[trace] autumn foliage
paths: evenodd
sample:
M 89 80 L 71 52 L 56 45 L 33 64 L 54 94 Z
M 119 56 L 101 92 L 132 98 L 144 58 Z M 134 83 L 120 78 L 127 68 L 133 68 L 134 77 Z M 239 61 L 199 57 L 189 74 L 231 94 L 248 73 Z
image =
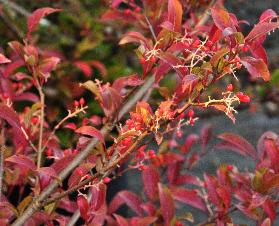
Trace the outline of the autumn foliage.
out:
M 138 1 L 113 0 L 102 15 L 101 22 L 117 26 L 124 24 L 132 28 L 118 41 L 122 48 L 133 47 L 140 70 L 106 83 L 92 77 L 92 68 L 98 69 L 105 79 L 108 73 L 103 63 L 97 60 L 77 60 L 69 62 L 56 53 L 43 49 L 33 36 L 43 17 L 67 9 L 39 8 L 28 17 L 25 40 L 10 41 L 6 52 L 0 54 L 0 76 L 1 174 L 0 225 L 75 225 L 78 220 L 87 225 L 135 226 L 234 225 L 233 212 L 239 211 L 262 226 L 269 226 L 275 221 L 278 203 L 279 173 L 279 136 L 270 131 L 263 134 L 255 147 L 238 134 L 224 133 L 218 135 L 219 142 L 214 149 L 230 150 L 255 161 L 255 168 L 250 172 L 232 165 L 221 164 L 214 175 L 204 172 L 202 177 L 193 174 L 192 169 L 201 158 L 206 158 L 208 145 L 213 129 L 205 124 L 199 134 L 192 133 L 191 128 L 200 122 L 197 112 L 206 112 L 209 108 L 221 112 L 235 123 L 238 105 L 248 105 L 253 98 L 238 86 L 238 71 L 245 69 L 249 74 L 252 81 L 258 80 L 269 81 L 268 61 L 263 43 L 269 33 L 279 27 L 278 15 L 270 9 L 263 12 L 257 24 L 251 27 L 249 34 L 243 34 L 240 27 L 248 22 L 239 19 L 225 9 L 221 1 L 144 0 Z M 50 80 L 63 69 L 63 64 L 71 64 L 84 74 L 88 81 L 76 82 L 84 95 L 90 93 L 90 97 L 80 97 L 67 105 L 68 111 L 60 121 L 50 120 L 51 107 L 46 104 L 45 87 Z M 141 175 L 143 192 L 139 194 L 127 189 L 119 192 L 108 202 L 106 192 L 112 181 L 134 169 Z M 71 133 L 71 147 L 63 148 L 58 131 Z M 91 100 L 103 110 L 100 114 L 90 115 L 87 111 L 93 106 L 86 102 Z M 121 215 L 118 210 L 125 204 L 133 213 L 128 216 Z M 195 221 L 195 215 L 202 213 L 208 217 L 202 222 Z M 190 206 L 193 211 L 181 214 L 182 209 Z M 173 82 L 173 86 L 165 86 L 167 80 Z M 191 148 L 198 144 L 198 152 Z M 157 97 L 152 99 L 153 92 Z

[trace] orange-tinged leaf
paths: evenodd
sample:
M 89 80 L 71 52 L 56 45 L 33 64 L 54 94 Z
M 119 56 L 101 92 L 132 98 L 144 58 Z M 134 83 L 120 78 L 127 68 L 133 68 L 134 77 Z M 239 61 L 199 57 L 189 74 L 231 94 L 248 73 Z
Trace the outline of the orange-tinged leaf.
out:
M 104 138 L 101 132 L 95 128 L 91 126 L 83 126 L 75 130 L 76 133 L 81 133 L 79 134 L 87 135 L 92 137 L 96 137 L 98 139 L 103 143 L 105 143 Z
M 234 32 L 236 29 L 233 23 L 229 14 L 226 10 L 219 8 L 211 8 L 211 12 L 213 20 L 215 24 L 219 29 L 223 31 L 224 29 L 228 28 L 232 28 Z
M 182 16 L 183 12 L 182 10 L 182 6 L 179 0 L 169 0 L 168 3 L 168 21 L 172 23 L 173 27 L 173 31 L 179 32 L 181 30 Z
M 270 79 L 270 73 L 267 66 L 263 60 L 262 59 L 258 59 L 251 57 L 245 57 L 241 59 L 241 62 L 248 71 L 252 77 L 252 78 L 256 78 L 261 77 L 265 80 L 263 81 L 269 81 Z
M 28 18 L 27 24 L 28 26 L 27 38 L 29 38 L 31 33 L 32 33 L 43 17 L 55 12 L 61 11 L 60 9 L 56 9 L 48 7 L 44 7 L 46 8 L 41 8 L 34 11 Z

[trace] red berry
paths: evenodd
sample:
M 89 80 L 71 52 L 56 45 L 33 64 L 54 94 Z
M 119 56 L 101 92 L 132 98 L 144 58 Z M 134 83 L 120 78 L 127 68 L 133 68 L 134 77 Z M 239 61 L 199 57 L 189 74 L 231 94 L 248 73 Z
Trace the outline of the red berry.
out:
M 106 176 L 103 180 L 104 183 L 107 184 L 111 181 L 111 178 L 107 177 Z
M 184 119 L 185 117 L 185 113 L 183 112 L 179 115 L 179 119 Z
M 155 151 L 153 150 L 149 150 L 147 153 L 150 158 L 152 158 L 156 157 Z
M 70 155 L 72 153 L 71 149 L 65 149 L 67 150 L 63 150 L 65 151 L 63 152 L 65 156 Z
M 190 125 L 193 126 L 194 126 L 195 122 L 192 118 L 191 118 L 189 122 Z
M 142 120 L 142 119 L 141 115 L 136 115 L 135 119 L 137 122 L 141 122 Z
M 196 40 L 192 43 L 193 48 L 194 47 L 198 47 L 200 44 L 200 40 L 198 39 Z
M 213 46 L 213 42 L 209 40 L 206 42 L 206 46 L 210 48 Z
M 79 106 L 79 102 L 75 100 L 74 102 L 74 106 L 77 107 Z
M 194 115 L 195 114 L 193 109 L 190 109 L 188 112 L 188 117 L 192 118 Z
M 124 9 L 124 13 L 127 15 L 128 15 L 132 12 L 131 11 L 130 9 L 126 9 L 125 11 Z
M 136 7 L 135 10 L 136 14 L 137 13 L 141 12 L 141 8 L 140 7 Z
M 234 167 L 231 165 L 227 165 L 227 169 L 228 171 L 232 171 Z
M 79 101 L 79 103 L 82 107 L 85 103 L 85 102 L 84 98 L 81 98 Z
M 181 130 L 180 129 L 176 131 L 176 133 L 177 137 L 181 138 L 182 136 L 183 135 Z
M 146 63 L 146 61 L 144 57 L 141 57 L 140 60 L 140 64 L 142 64 L 142 65 Z
M 150 61 L 153 65 L 156 61 L 156 56 L 155 58 L 154 56 L 150 58 Z
M 250 101 L 250 97 L 249 96 L 242 93 L 243 92 L 239 92 L 235 95 L 239 98 L 239 101 L 245 103 L 249 103 Z
M 175 226 L 182 226 L 184 225 L 180 222 L 182 221 L 176 221 Z
M 139 168 L 140 170 L 144 171 L 147 167 L 144 165 L 140 165 Z
M 248 46 L 244 45 L 242 48 L 242 50 L 244 53 L 248 52 L 249 49 Z
M 124 147 L 125 146 L 129 146 L 130 145 L 132 141 L 132 137 L 128 137 L 124 139 L 123 142 Z
M 79 176 L 83 176 L 84 173 L 82 168 L 77 168 L 77 170 L 76 171 Z
M 36 124 L 37 124 L 39 120 L 38 117 L 35 116 L 31 118 L 31 123 L 35 125 Z
M 2 95 L 4 99 L 8 99 L 9 97 L 8 93 L 3 93 Z
M 78 154 L 78 150 L 76 149 L 74 149 L 73 152 L 73 154 L 76 154 L 74 155 Z
M 232 92 L 234 88 L 232 84 L 228 84 L 226 88 L 226 89 L 228 92 Z
M 46 156 L 52 156 L 53 154 L 53 153 L 52 149 L 47 149 L 45 152 Z
M 141 125 L 136 125 L 135 130 L 139 131 L 143 129 L 142 128 Z

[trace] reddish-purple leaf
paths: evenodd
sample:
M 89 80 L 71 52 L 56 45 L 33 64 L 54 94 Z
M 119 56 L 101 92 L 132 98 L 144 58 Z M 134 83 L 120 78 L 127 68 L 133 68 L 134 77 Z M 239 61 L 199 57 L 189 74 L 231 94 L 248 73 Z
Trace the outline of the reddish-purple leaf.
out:
M 79 195 L 77 199 L 77 204 L 82 218 L 83 218 L 86 222 L 89 216 L 88 215 L 89 204 L 87 198 L 86 199 L 83 195 Z
M 146 169 L 142 171 L 142 179 L 144 187 L 144 190 L 149 199 L 153 200 L 155 199 L 158 192 L 158 188 L 157 185 L 159 181 L 159 175 L 158 171 L 155 166 L 150 165 L 149 167 L 148 165 Z
M 206 211 L 206 207 L 204 202 L 200 196 L 199 196 L 197 191 L 184 188 L 175 188 L 171 190 L 172 192 L 173 198 L 176 200 L 184 203 L 199 209 Z
M 92 199 L 91 204 L 90 204 L 94 211 L 98 211 L 105 203 L 106 199 L 106 188 L 107 188 L 105 184 L 99 184 L 99 186 L 96 186 L 92 187 L 91 191 L 92 195 Z
M 122 45 L 129 43 L 138 43 L 145 46 L 145 48 L 149 49 L 153 48 L 152 47 L 149 40 L 147 39 L 141 34 L 137 32 L 128 32 L 128 33 L 124 35 L 124 37 L 120 40 L 119 44 Z
M 268 131 L 264 133 L 259 139 L 257 145 L 258 158 L 262 160 L 266 152 L 266 140 L 274 140 L 274 141 L 278 139 L 278 135 L 275 133 L 271 131 Z
M 181 146 L 181 150 L 183 153 L 187 153 L 191 150 L 190 149 L 194 143 L 195 144 L 199 139 L 199 136 L 195 134 L 191 134 L 189 135 L 188 135 L 184 142 L 183 146 Z
M 266 213 L 272 222 L 275 220 L 276 216 L 276 211 L 277 205 L 273 200 L 269 199 L 268 199 L 264 202 L 263 207 L 263 208 Z
M 107 71 L 106 67 L 105 66 L 102 62 L 95 60 L 91 61 L 89 61 L 90 65 L 91 65 L 99 71 L 103 78 L 107 77 L 108 72 Z
M 73 154 L 69 154 L 71 155 L 66 155 L 66 156 L 60 159 L 59 159 L 52 164 L 52 167 L 56 172 L 58 174 L 75 158 L 75 155 Z
M 52 70 L 53 71 L 56 67 L 59 62 L 60 62 L 60 58 L 56 57 L 49 57 L 45 59 L 40 63 L 40 64 L 38 68 L 38 69 L 41 74 L 42 75 L 46 78 L 48 78 Z
M 226 29 L 227 28 L 231 28 L 235 33 L 236 31 L 236 29 L 234 25 L 232 20 L 231 19 L 230 15 L 226 10 L 219 8 L 211 8 L 211 12 L 213 20 L 216 26 L 222 31 Z
M 250 156 L 255 159 L 256 159 L 256 151 L 255 149 L 247 140 L 240 136 L 232 133 L 225 133 L 218 135 L 218 138 L 223 140 L 223 142 L 221 142 L 215 146 L 219 149 L 229 149 L 233 151 L 237 152 L 245 156 Z
M 26 145 L 27 143 L 26 139 L 21 129 L 21 125 L 18 116 L 14 110 L 6 105 L 0 104 L 0 118 L 1 118 L 7 121 L 10 126 L 12 126 L 13 136 L 14 134 L 14 139 L 15 144 L 20 145 Z
M 112 87 L 116 90 L 120 90 L 118 91 L 121 92 L 121 90 L 127 86 L 132 86 L 132 87 L 141 85 L 142 83 L 143 85 L 144 80 L 140 79 L 137 74 L 133 74 L 133 75 L 126 76 L 117 78 L 113 83 Z
M 279 28 L 279 22 L 263 22 L 256 25 L 255 26 L 246 37 L 245 40 L 248 43 L 253 41 L 257 39 L 274 30 L 278 28 Z
M 2 54 L 0 52 L 0 64 L 10 63 L 12 61 L 10 60 Z
M 177 179 L 176 180 L 176 184 L 178 185 L 187 184 L 191 184 L 199 186 L 201 186 L 201 183 L 198 177 L 188 174 L 182 174 L 184 175 L 179 175 Z
M 105 143 L 104 138 L 101 132 L 95 128 L 91 126 L 83 126 L 75 130 L 76 133 L 81 133 L 79 134 L 87 135 L 92 137 L 96 137 L 98 139 L 103 143 Z
M 267 66 L 263 60 L 262 59 L 258 59 L 251 57 L 245 57 L 241 59 L 241 62 L 248 71 L 252 77 L 252 78 L 256 78 L 261 77 L 266 81 L 269 81 L 270 79 L 270 73 Z
M 50 179 L 57 178 L 57 174 L 55 170 L 51 167 L 42 167 L 38 169 L 37 170 L 39 177 L 40 187 L 42 191 L 50 182 L 52 180 Z
M 141 201 L 139 197 L 133 193 L 129 191 L 123 190 L 125 191 L 118 192 L 109 205 L 108 212 L 111 213 L 115 212 L 121 205 L 125 204 L 131 208 L 137 215 L 142 216 L 143 214 L 143 212 L 140 206 L 141 205 Z
M 76 124 L 74 123 L 70 123 L 66 124 L 63 128 L 67 128 L 72 130 L 76 130 L 77 128 Z
M 205 184 L 208 194 L 209 200 L 214 204 L 217 206 L 219 206 L 220 203 L 218 197 L 216 190 L 217 186 L 218 186 L 218 182 L 217 182 L 216 178 L 213 177 L 205 174 L 204 176 L 204 180 Z
M 19 94 L 13 97 L 13 100 L 16 101 L 23 101 L 23 100 L 32 102 L 34 103 L 39 102 L 39 98 L 36 94 L 29 92 L 25 92 L 20 94 Z
M 34 11 L 28 18 L 27 24 L 28 26 L 27 38 L 29 39 L 30 35 L 34 30 L 39 23 L 41 19 L 41 18 L 55 12 L 62 11 L 59 9 L 57 9 L 46 7 L 45 8 L 41 8 Z
M 274 18 L 278 17 L 277 16 L 277 14 L 274 10 L 270 9 L 268 9 L 264 11 L 261 15 L 259 21 L 262 22 L 268 22 Z
M 17 69 L 25 64 L 23 60 L 19 59 L 20 60 L 16 60 L 11 63 L 10 63 L 5 67 L 5 71 L 3 72 L 3 76 L 6 78 L 10 75 Z
M 157 220 L 157 218 L 155 217 L 140 217 L 142 218 L 137 217 L 133 217 L 130 222 L 130 226 L 149 226 Z
M 92 74 L 93 73 L 91 68 L 88 62 L 82 61 L 77 61 L 73 63 L 75 64 L 74 65 L 81 70 L 84 74 L 85 75 L 88 77 L 90 77 Z
M 159 183 L 158 184 L 159 196 L 160 202 L 160 206 L 163 218 L 166 226 L 170 225 L 170 223 L 174 216 L 175 212 L 175 210 L 174 201 L 170 191 L 167 187 L 163 187 L 163 185 Z
M 172 24 L 173 28 L 172 30 L 178 32 L 180 32 L 181 28 L 182 18 L 183 11 L 182 10 L 182 6 L 179 0 L 168 0 L 168 21 Z
M 112 0 L 111 3 L 111 7 L 114 8 L 118 7 L 123 1 L 124 0 Z
M 15 164 L 25 169 L 36 170 L 36 166 L 32 159 L 31 159 L 28 157 L 24 155 L 13 155 L 5 159 L 6 162 L 10 162 Z
M 118 224 L 118 226 L 129 226 L 129 224 L 127 220 L 123 217 L 117 214 L 113 214 L 113 215 L 115 218 Z
M 201 143 L 202 153 L 205 153 L 206 146 L 208 143 L 211 137 L 212 133 L 212 129 L 211 125 L 206 125 L 202 127 L 200 134 Z

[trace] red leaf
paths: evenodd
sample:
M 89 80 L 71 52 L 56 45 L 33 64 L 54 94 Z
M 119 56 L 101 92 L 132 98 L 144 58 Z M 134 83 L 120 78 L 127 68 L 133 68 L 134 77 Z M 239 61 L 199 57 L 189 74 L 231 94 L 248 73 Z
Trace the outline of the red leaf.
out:
M 261 15 L 259 21 L 262 22 L 268 22 L 274 18 L 278 17 L 277 16 L 277 14 L 274 10 L 270 9 L 268 9 L 264 11 Z
M 141 204 L 141 202 L 138 196 L 133 193 L 129 191 L 123 190 L 125 191 L 118 192 L 109 205 L 108 212 L 111 213 L 115 212 L 121 205 L 125 204 L 131 208 L 134 212 L 140 216 L 144 215 L 143 214 L 143 212 L 140 206 Z
M 188 174 L 182 174 L 184 175 L 179 175 L 177 179 L 176 180 L 176 184 L 178 185 L 187 184 L 191 184 L 199 186 L 201 185 L 201 183 L 198 177 Z
M 149 167 L 148 165 L 146 169 L 142 171 L 142 179 L 144 187 L 144 190 L 149 199 L 153 200 L 155 199 L 158 192 L 158 188 L 157 185 L 159 181 L 159 174 L 155 166 L 150 165 Z
M 37 170 L 39 176 L 40 188 L 42 190 L 50 183 L 51 179 L 56 178 L 57 178 L 57 174 L 55 170 L 51 167 L 42 167 Z
M 34 30 L 39 23 L 42 17 L 43 17 L 55 12 L 61 11 L 60 9 L 56 9 L 47 7 L 43 8 L 41 8 L 34 11 L 28 18 L 27 24 L 28 26 L 27 38 L 29 39 L 30 35 Z
M 3 72 L 3 76 L 6 78 L 10 75 L 17 69 L 25 64 L 23 60 L 20 59 L 20 60 L 13 61 L 13 62 L 9 64 L 5 67 L 5 71 Z
M 89 63 L 99 71 L 103 78 L 107 77 L 107 75 L 108 73 L 106 68 L 104 64 L 99 61 L 94 60 L 89 62 Z
M 129 224 L 127 220 L 121 216 L 117 214 L 113 214 L 113 215 L 115 218 L 119 226 L 129 226 Z
M 206 207 L 202 199 L 195 190 L 191 190 L 184 188 L 175 188 L 171 190 L 172 192 L 173 198 L 176 200 L 184 203 L 199 209 L 206 211 Z
M 181 28 L 182 18 L 183 11 L 182 10 L 182 6 L 179 0 L 168 0 L 168 21 L 172 23 L 173 27 L 172 31 L 180 32 Z
M 262 160 L 264 156 L 264 155 L 266 152 L 266 140 L 274 140 L 274 141 L 278 139 L 278 135 L 275 133 L 271 131 L 268 131 L 264 133 L 259 139 L 257 145 L 258 158 Z
M 96 137 L 98 139 L 103 143 L 105 143 L 104 138 L 101 132 L 95 128 L 91 126 L 83 126 L 75 130 L 76 133 L 81 133 L 79 134 L 87 135 L 92 137 Z
M 106 188 L 107 188 L 105 184 L 99 184 L 99 186 L 95 186 L 91 188 L 92 198 L 91 205 L 94 211 L 98 211 L 101 207 L 102 206 L 105 204 L 106 200 Z
M 155 222 L 158 219 L 155 217 L 140 217 L 142 218 L 137 217 L 133 217 L 131 220 L 130 225 L 133 226 L 148 226 Z
M 119 91 L 121 94 L 121 90 L 127 86 L 131 86 L 133 87 L 138 86 L 142 84 L 143 84 L 144 80 L 140 79 L 137 74 L 133 74 L 133 75 L 126 76 L 117 78 L 113 83 L 112 87 L 116 90 L 120 90 Z
M 83 195 L 79 195 L 77 199 L 77 204 L 80 211 L 81 216 L 86 222 L 88 218 L 88 213 L 89 205 L 88 201 Z
M 70 123 L 66 124 L 63 128 L 67 128 L 72 130 L 76 130 L 77 128 L 76 124 L 74 123 Z
M 162 184 L 158 183 L 159 197 L 160 201 L 160 205 L 163 218 L 166 226 L 170 225 L 170 223 L 174 216 L 175 212 L 174 201 L 170 191 L 168 188 L 164 187 L 163 186 Z
M 33 103 L 39 102 L 39 99 L 37 95 L 33 93 L 29 92 L 25 92 L 20 94 L 19 94 L 13 97 L 13 100 L 16 101 L 20 101 L 24 100 L 26 101 L 35 102 Z
M 75 63 L 74 61 L 74 65 L 78 68 L 88 77 L 90 77 L 92 74 L 92 70 L 88 62 L 82 61 L 76 61 Z
M 48 78 L 50 74 L 50 72 L 54 70 L 59 62 L 60 62 L 60 58 L 56 57 L 49 57 L 45 59 L 40 63 L 40 64 L 38 68 L 39 72 L 46 78 Z
M 254 147 L 246 140 L 242 137 L 238 135 L 231 133 L 223 133 L 218 136 L 218 138 L 223 140 L 225 142 L 220 142 L 217 146 L 218 149 L 230 149 L 245 156 L 250 156 L 255 159 L 256 159 L 256 151 Z
M 235 33 L 236 31 L 236 29 L 234 25 L 232 20 L 231 19 L 230 15 L 227 11 L 220 8 L 211 8 L 212 17 L 215 24 L 219 29 L 223 31 L 223 30 L 227 28 L 231 28 Z
M 262 77 L 265 81 L 269 81 L 270 79 L 270 73 L 267 66 L 263 60 L 261 59 L 257 59 L 250 57 L 245 57 L 241 59 L 241 62 L 245 67 L 248 71 L 252 77 L 253 78 Z
M 219 206 L 220 203 L 218 197 L 216 190 L 217 186 L 218 186 L 218 182 L 217 182 L 216 178 L 213 177 L 205 174 L 204 177 L 205 185 L 208 192 L 208 197 L 211 202 L 217 206 Z
M 145 46 L 145 48 L 149 49 L 153 48 L 152 47 L 149 40 L 147 39 L 141 34 L 137 32 L 128 32 L 128 33 L 124 35 L 124 37 L 120 40 L 119 45 L 123 45 L 129 43 L 138 43 Z
M 56 161 L 52 164 L 52 167 L 56 172 L 58 175 L 65 167 L 66 166 L 75 158 L 75 155 L 73 154 L 69 154 L 71 155 L 66 155 L 66 156 Z
M 14 139 L 13 139 L 16 144 L 19 144 L 26 145 L 27 143 L 26 139 L 21 129 L 21 127 L 20 122 L 18 116 L 14 110 L 5 105 L 1 104 L 0 105 L 0 118 L 1 118 L 7 121 L 10 126 L 12 126 L 13 133 L 14 135 Z
M 199 136 L 195 134 L 191 134 L 189 135 L 188 135 L 184 142 L 183 147 L 182 145 L 181 150 L 183 153 L 187 153 L 191 150 L 190 149 L 194 143 L 195 144 L 199 139 Z
M 33 160 L 28 157 L 24 155 L 13 155 L 5 159 L 6 162 L 10 162 L 15 164 L 25 169 L 29 169 L 34 171 L 36 170 L 36 166 L 33 161 Z
M 248 43 L 254 41 L 254 40 L 259 38 L 265 35 L 265 34 L 270 32 L 278 28 L 279 28 L 279 22 L 263 22 L 256 25 L 255 26 L 246 37 L 245 40 Z
M 269 199 L 268 199 L 264 202 L 263 207 L 263 208 L 266 213 L 272 222 L 275 220 L 276 216 L 276 209 L 277 205 L 276 202 L 275 204 L 273 200 Z
M 212 133 L 212 129 L 211 125 L 206 125 L 204 126 L 203 126 L 200 133 L 201 145 L 202 149 L 202 153 L 205 153 L 206 146 L 208 143 L 211 137 Z
M 10 60 L 4 56 L 4 55 L 0 53 L 0 64 L 10 63 L 12 61 Z

